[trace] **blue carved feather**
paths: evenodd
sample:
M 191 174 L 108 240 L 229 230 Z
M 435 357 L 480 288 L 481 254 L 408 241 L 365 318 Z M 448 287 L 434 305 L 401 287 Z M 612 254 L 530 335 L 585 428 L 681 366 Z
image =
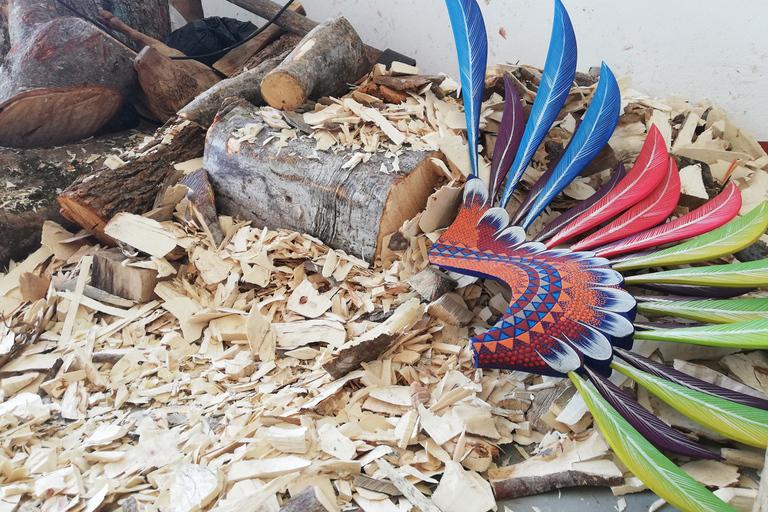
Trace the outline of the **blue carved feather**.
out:
M 538 196 L 522 225 L 524 229 L 528 228 L 535 219 L 543 210 L 586 166 L 603 148 L 610 138 L 617 124 L 621 109 L 621 96 L 619 87 L 613 74 L 603 62 L 599 82 L 593 98 L 580 126 L 569 145 L 553 174 Z
M 575 76 L 577 57 L 577 46 L 572 24 L 565 8 L 560 0 L 555 0 L 555 13 L 552 34 L 547 57 L 540 84 L 519 149 L 510 170 L 501 200 L 501 206 L 506 207 L 516 187 L 539 146 L 561 109 L 569 92 Z
M 482 98 L 484 90 L 487 55 L 487 38 L 485 26 L 481 11 L 475 0 L 446 0 L 458 56 L 469 146 L 473 174 L 477 176 L 478 168 L 478 137 Z

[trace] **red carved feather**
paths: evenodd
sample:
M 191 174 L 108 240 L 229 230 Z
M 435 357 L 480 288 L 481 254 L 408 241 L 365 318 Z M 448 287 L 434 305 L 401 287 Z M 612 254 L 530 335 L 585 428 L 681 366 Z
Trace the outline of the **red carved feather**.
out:
M 609 257 L 681 240 L 705 234 L 722 226 L 734 219 L 740 210 L 742 205 L 741 193 L 735 183 L 731 183 L 716 197 L 698 209 L 671 222 L 628 238 L 613 243 L 597 250 L 597 255 L 601 257 Z
M 546 243 L 548 249 L 560 244 L 573 237 L 590 229 L 633 206 L 646 197 L 656 188 L 666 174 L 668 166 L 666 144 L 660 132 L 654 125 L 650 130 L 642 150 L 633 167 L 624 180 L 610 193 L 559 232 L 556 236 Z
M 655 226 L 664 221 L 671 214 L 678 202 L 681 190 L 681 183 L 678 169 L 673 158 L 670 158 L 667 172 L 661 182 L 652 193 L 610 224 L 572 246 L 572 251 L 583 251 L 602 245 L 639 233 Z

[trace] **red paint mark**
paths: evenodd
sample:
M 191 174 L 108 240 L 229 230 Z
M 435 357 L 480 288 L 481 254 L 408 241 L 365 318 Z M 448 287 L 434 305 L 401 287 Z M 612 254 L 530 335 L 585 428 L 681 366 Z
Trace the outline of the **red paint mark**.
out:
M 499 34 L 502 38 L 506 39 L 506 32 L 504 28 L 503 27 L 499 29 Z
M 768 141 L 764 142 L 759 142 L 759 143 L 763 149 L 767 152 L 768 152 Z

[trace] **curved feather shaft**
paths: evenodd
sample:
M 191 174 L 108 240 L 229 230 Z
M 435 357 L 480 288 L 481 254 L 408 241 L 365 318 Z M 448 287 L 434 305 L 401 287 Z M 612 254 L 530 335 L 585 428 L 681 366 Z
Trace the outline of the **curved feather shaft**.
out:
M 719 324 L 739 322 L 761 319 L 768 319 L 768 298 L 755 298 L 751 299 L 679 301 L 654 300 L 638 304 L 638 311 L 645 313 L 653 313 L 674 316 L 704 322 Z
M 555 0 L 555 14 L 549 48 L 540 84 L 521 143 L 510 170 L 500 203 L 502 207 L 506 206 L 532 158 L 562 107 L 569 92 L 575 76 L 577 57 L 576 39 L 568 13 L 560 0 Z
M 504 73 L 505 91 L 505 103 L 492 160 L 489 194 L 491 198 L 495 199 L 497 193 L 513 162 L 521 142 L 525 124 L 523 107 L 518 94 L 508 74 Z
M 609 380 L 587 367 L 586 370 L 590 381 L 611 406 L 644 437 L 659 449 L 686 456 L 711 460 L 722 460 L 721 456 L 707 449 L 685 436 L 680 432 L 666 424 L 642 406 L 630 396 Z
M 554 173 L 563 157 L 568 150 L 575 137 L 572 137 L 564 149 L 549 165 L 545 173 L 541 175 L 534 185 L 525 197 L 511 221 L 511 225 L 517 225 L 530 210 L 536 200 L 542 191 L 546 188 L 547 184 Z M 576 120 L 576 130 L 581 125 L 581 119 Z
M 625 361 L 640 370 L 685 387 L 733 402 L 763 410 L 768 410 L 768 400 L 753 395 L 749 395 L 700 380 L 668 366 L 620 348 L 616 348 L 616 353 Z
M 669 243 L 675 242 L 707 233 L 724 225 L 736 217 L 742 205 L 741 193 L 735 183 L 731 183 L 717 196 L 701 207 L 671 222 L 636 235 L 605 246 L 594 251 L 601 257 L 609 257 Z
M 608 66 L 603 63 L 598 85 L 591 103 L 580 125 L 563 156 L 546 185 L 541 191 L 522 224 L 523 229 L 527 229 L 544 209 L 586 166 L 603 148 L 610 138 L 617 124 L 621 109 L 621 94 L 615 78 Z
M 485 25 L 480 9 L 475 0 L 446 0 L 459 62 L 462 90 L 467 128 L 467 134 L 470 150 L 470 158 L 474 175 L 478 174 L 478 146 L 479 124 L 484 87 L 487 57 L 487 38 Z
M 708 286 L 729 288 L 738 287 L 763 287 L 768 286 L 768 260 L 759 260 L 754 262 L 687 268 L 630 276 L 624 279 L 627 285 L 650 283 L 693 285 Z
M 609 181 L 604 185 L 594 194 L 587 199 L 580 202 L 576 205 L 556 218 L 542 230 L 539 234 L 534 237 L 533 241 L 543 241 L 552 236 L 570 222 L 599 201 L 613 190 L 626 175 L 626 170 L 623 162 L 619 162 L 617 168 L 614 172 Z
M 659 496 L 672 505 L 686 512 L 731 512 L 735 510 L 707 490 L 668 459 L 630 425 L 597 391 L 594 386 L 572 371 L 568 375 L 582 396 L 609 444 L 620 459 L 637 477 Z
M 674 295 L 687 297 L 691 300 L 714 299 L 722 300 L 735 298 L 746 294 L 754 290 L 754 287 L 734 287 L 726 285 L 717 287 L 713 286 L 689 284 L 647 283 L 639 283 L 635 285 L 644 289 L 660 292 L 667 295 Z
M 633 206 L 646 197 L 657 187 L 666 173 L 668 165 L 668 158 L 665 141 L 655 125 L 650 129 L 642 150 L 633 167 L 624 180 L 610 193 L 565 227 L 547 243 L 547 247 L 553 247 L 569 239 L 590 229 Z
M 666 341 L 701 345 L 740 348 L 747 350 L 762 349 L 768 349 L 768 318 L 748 321 L 709 326 L 641 331 L 634 333 L 634 339 Z
M 621 271 L 659 266 L 687 264 L 707 261 L 732 254 L 753 244 L 768 230 L 768 201 L 766 200 L 748 214 L 725 225 L 707 234 L 685 243 L 647 255 L 613 264 L 614 269 Z
M 666 219 L 674 210 L 678 202 L 681 190 L 681 183 L 678 169 L 673 159 L 670 157 L 668 170 L 661 182 L 653 192 L 648 196 L 607 226 L 570 247 L 575 251 L 584 251 L 641 232 L 658 224 Z
M 620 372 L 639 384 L 681 413 L 700 424 L 720 434 L 749 445 L 762 448 L 768 447 L 768 411 L 746 406 L 693 390 L 639 370 L 621 361 L 615 360 L 611 364 L 612 368 Z

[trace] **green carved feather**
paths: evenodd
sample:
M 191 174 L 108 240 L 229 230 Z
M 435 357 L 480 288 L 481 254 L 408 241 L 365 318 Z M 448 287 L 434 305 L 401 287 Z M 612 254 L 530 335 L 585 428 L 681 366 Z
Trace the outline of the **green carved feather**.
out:
M 768 286 L 768 260 L 761 260 L 753 262 L 678 269 L 632 276 L 626 278 L 625 281 L 628 285 L 648 283 L 681 284 L 720 287 L 761 287 Z
M 715 496 L 674 464 L 641 435 L 614 409 L 602 398 L 593 385 L 571 371 L 569 376 L 583 397 L 601 431 L 614 451 L 625 465 L 652 490 L 667 502 L 686 512 L 731 512 L 735 510 Z
M 748 445 L 763 448 L 768 447 L 768 411 L 742 405 L 681 386 L 641 371 L 625 363 L 614 360 L 611 367 L 629 377 L 681 413 L 700 424 L 720 434 Z
M 760 349 L 768 349 L 768 318 L 749 321 L 707 326 L 640 331 L 635 332 L 634 339 L 666 341 L 701 345 L 740 348 L 749 350 Z
M 687 264 L 712 260 L 723 256 L 730 255 L 751 245 L 761 237 L 768 229 L 768 201 L 765 201 L 746 215 L 727 224 L 711 232 L 685 243 L 643 256 L 614 264 L 613 268 L 619 271 L 660 266 Z
M 752 299 L 712 300 L 676 301 L 661 301 L 643 302 L 638 305 L 638 311 L 642 313 L 651 313 L 669 315 L 703 322 L 719 324 L 741 322 L 760 319 L 768 319 L 768 298 L 756 298 Z

